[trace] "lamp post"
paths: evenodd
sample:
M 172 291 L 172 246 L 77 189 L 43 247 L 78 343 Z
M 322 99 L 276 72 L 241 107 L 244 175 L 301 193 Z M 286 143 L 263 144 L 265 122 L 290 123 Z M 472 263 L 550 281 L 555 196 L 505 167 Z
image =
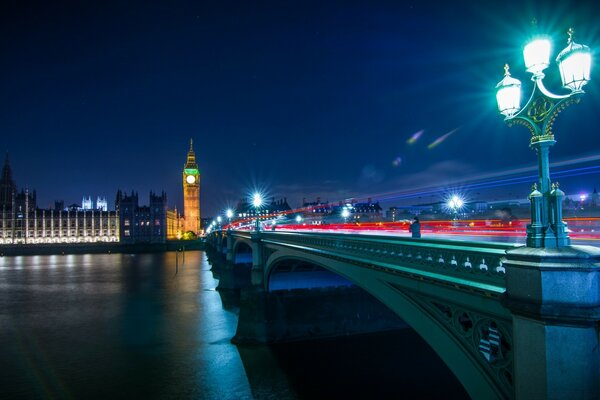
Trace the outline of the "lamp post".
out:
M 259 210 L 261 206 L 263 201 L 261 196 L 260 193 L 254 193 L 252 203 L 255 209 L 256 217 L 256 229 L 257 233 L 260 229 L 259 224 Z
M 350 215 L 350 210 L 349 212 L 348 208 L 344 207 L 342 210 L 341 215 L 343 217 L 344 221 L 344 223 L 347 223 L 347 220 Z
M 458 220 L 458 211 L 462 208 L 464 204 L 464 200 L 457 195 L 454 195 L 448 200 L 447 205 L 453 212 L 454 216 L 454 220 Z
M 580 206 L 583 211 L 584 208 L 585 201 L 587 198 L 587 194 L 583 193 L 579 195 L 580 202 Z
M 231 209 L 227 209 L 226 212 L 226 216 L 228 220 L 228 228 L 230 231 L 231 227 L 231 220 L 233 216 L 233 211 Z
M 556 59 L 564 88 L 569 89 L 571 93 L 564 95 L 556 95 L 548 91 L 543 84 L 544 71 L 549 65 L 551 42 L 546 38 L 537 38 L 526 45 L 523 53 L 527 71 L 533 74 L 532 78 L 534 85 L 531 96 L 524 107 L 520 108 L 520 81 L 510 76 L 508 64 L 504 66 L 505 76 L 496 86 L 496 95 L 499 112 L 505 116 L 505 122 L 509 125 L 525 125 L 531 133 L 530 147 L 536 151 L 538 162 L 538 182 L 534 184 L 529 197 L 531 204 L 531 222 L 527 227 L 527 246 L 536 248 L 545 247 L 561 247 L 570 245 L 570 239 L 566 230 L 566 225 L 562 220 L 562 203 L 564 196 L 557 183 L 551 183 L 549 173 L 549 150 L 555 143 L 552 127 L 557 116 L 564 108 L 579 101 L 584 92 L 582 88 L 590 80 L 591 53 L 589 47 L 573 42 L 573 30 L 569 29 L 567 47 L 560 52 Z

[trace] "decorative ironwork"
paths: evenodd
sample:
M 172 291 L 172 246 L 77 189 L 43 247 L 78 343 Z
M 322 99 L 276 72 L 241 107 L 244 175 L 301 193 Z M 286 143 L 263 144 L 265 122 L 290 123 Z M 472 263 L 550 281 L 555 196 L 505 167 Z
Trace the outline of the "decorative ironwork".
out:
M 513 396 L 514 378 L 514 369 L 512 335 L 512 325 L 510 320 L 488 315 L 460 306 L 421 296 L 403 291 L 404 294 L 409 296 L 426 310 L 430 316 L 441 323 L 446 329 L 448 333 L 457 339 L 464 349 L 473 355 L 482 369 L 486 370 L 496 383 L 496 385 L 508 399 Z
M 530 119 L 535 123 L 540 123 L 548 116 L 554 105 L 548 98 L 539 97 L 532 101 L 527 110 L 527 114 Z
M 523 119 L 513 119 L 511 120 L 507 120 L 506 123 L 509 127 L 511 127 L 515 125 L 520 125 L 526 127 L 530 132 L 532 136 L 532 141 L 535 136 L 537 133 L 535 129 L 535 126 L 527 120 Z
M 557 103 L 553 110 L 549 113 L 548 118 L 545 124 L 544 131 L 544 136 L 553 136 L 552 128 L 556 118 L 564 109 L 573 104 L 577 104 L 581 102 L 581 97 L 577 95 L 572 96 L 567 98 Z

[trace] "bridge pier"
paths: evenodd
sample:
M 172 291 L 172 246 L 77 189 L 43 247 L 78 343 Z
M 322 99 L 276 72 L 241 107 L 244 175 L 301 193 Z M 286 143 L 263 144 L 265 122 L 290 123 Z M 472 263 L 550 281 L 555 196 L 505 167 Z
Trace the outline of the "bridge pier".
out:
M 220 291 L 225 290 L 237 290 L 251 286 L 250 269 L 247 265 L 236 265 L 226 261 L 219 269 L 218 273 L 219 275 L 219 281 L 216 290 Z
M 227 233 L 227 239 L 226 237 L 227 243 L 226 260 L 229 264 L 234 262 L 234 258 L 233 247 L 234 241 L 231 235 Z
M 222 240 L 221 237 L 218 237 L 215 245 L 216 249 L 219 254 L 222 254 L 223 252 Z
M 589 246 L 570 246 L 558 248 L 536 248 L 524 247 L 507 251 L 505 265 L 507 289 L 503 303 L 513 314 L 514 370 L 515 398 L 520 399 L 596 399 L 600 398 L 600 348 L 599 340 L 600 318 L 600 249 Z
M 262 257 L 262 249 L 261 236 L 260 231 L 253 231 L 250 236 L 251 240 L 252 256 L 252 260 L 251 279 L 252 285 L 261 288 L 264 286 L 264 267 Z

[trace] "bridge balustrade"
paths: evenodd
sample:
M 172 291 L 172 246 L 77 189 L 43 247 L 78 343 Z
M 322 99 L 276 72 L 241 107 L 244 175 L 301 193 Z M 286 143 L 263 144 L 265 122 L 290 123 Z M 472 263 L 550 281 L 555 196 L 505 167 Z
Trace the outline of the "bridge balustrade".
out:
M 376 268 L 380 268 L 413 274 L 431 279 L 438 279 L 455 284 L 465 285 L 473 289 L 480 289 L 502 293 L 505 289 L 505 270 L 501 262 L 506 250 L 516 247 L 513 245 L 482 242 L 461 242 L 446 240 L 436 240 L 401 238 L 371 235 L 356 235 L 323 233 L 263 232 L 260 237 L 265 246 L 274 245 L 294 248 L 301 251 L 339 257 Z

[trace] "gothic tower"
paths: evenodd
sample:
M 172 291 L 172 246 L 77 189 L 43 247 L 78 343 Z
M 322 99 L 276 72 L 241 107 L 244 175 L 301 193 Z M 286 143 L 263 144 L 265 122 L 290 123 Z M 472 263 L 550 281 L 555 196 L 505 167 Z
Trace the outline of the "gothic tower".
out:
M 183 231 L 188 232 L 190 231 L 199 234 L 201 229 L 200 224 L 200 175 L 196 161 L 195 154 L 193 150 L 193 142 L 190 138 L 190 148 L 187 156 L 187 160 L 183 170 L 183 174 L 184 214 L 184 222 Z
M 4 165 L 2 169 L 2 174 L 0 178 L 0 209 L 4 208 L 8 209 L 12 209 L 12 204 L 17 188 L 15 183 L 12 178 L 12 172 L 9 163 L 8 154 L 7 152 Z

